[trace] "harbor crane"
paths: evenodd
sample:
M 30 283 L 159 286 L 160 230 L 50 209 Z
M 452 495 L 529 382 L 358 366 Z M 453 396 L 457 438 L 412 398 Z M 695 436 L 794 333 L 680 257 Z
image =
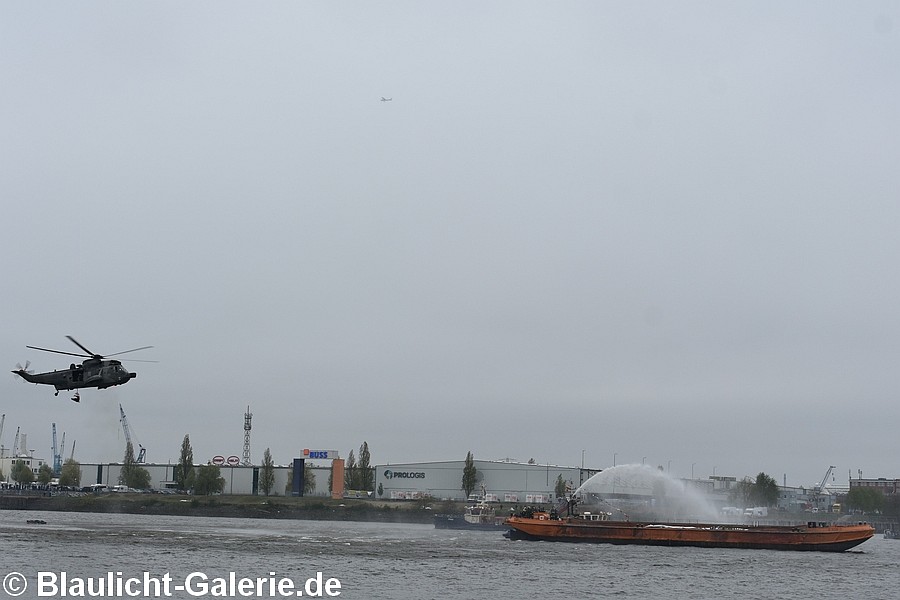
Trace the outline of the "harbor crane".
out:
M 814 487 L 811 494 L 814 505 L 817 509 L 823 508 L 818 505 L 820 505 L 822 497 L 829 495 L 825 488 L 825 487 L 836 466 L 830 465 L 826 473 L 821 482 Z
M 820 493 L 824 490 L 827 483 L 828 478 L 832 475 L 833 471 L 836 467 L 832 465 L 828 469 L 822 481 L 817 485 L 815 489 Z
M 17 458 L 18 454 L 20 434 L 20 427 L 17 427 L 17 431 L 14 440 L 12 451 L 12 458 Z
M 57 445 L 57 430 L 55 421 L 52 425 L 52 445 L 53 467 L 53 474 L 57 477 L 60 475 L 62 466 L 61 451 Z
M 136 435 L 132 441 L 132 434 L 125 414 L 121 404 L 119 404 L 120 412 L 120 421 L 122 425 L 127 443 L 131 443 L 133 449 L 136 441 L 139 451 L 136 460 L 137 463 L 144 463 L 146 458 L 146 449 L 137 440 Z

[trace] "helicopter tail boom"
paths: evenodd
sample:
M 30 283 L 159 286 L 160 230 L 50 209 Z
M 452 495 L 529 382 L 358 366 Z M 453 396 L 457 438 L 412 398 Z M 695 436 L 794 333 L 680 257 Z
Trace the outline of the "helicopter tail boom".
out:
M 14 370 L 10 372 L 18 375 L 24 379 L 28 382 L 32 383 L 36 383 L 38 382 L 35 376 L 28 372 L 24 369 L 20 369 L 18 370 Z

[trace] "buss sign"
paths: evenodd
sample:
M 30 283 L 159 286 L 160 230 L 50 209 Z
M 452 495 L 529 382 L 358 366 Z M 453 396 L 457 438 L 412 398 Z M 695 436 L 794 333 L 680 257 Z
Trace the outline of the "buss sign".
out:
M 319 450 L 303 449 L 303 457 L 306 459 L 335 459 L 339 458 L 337 450 Z

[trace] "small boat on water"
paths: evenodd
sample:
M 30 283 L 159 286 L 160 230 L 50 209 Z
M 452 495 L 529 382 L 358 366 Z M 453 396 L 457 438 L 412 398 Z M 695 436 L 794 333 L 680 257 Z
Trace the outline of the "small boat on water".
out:
M 434 526 L 438 529 L 455 529 L 501 531 L 506 529 L 503 516 L 497 516 L 495 507 L 488 500 L 487 494 L 482 489 L 482 495 L 466 506 L 463 514 L 434 514 Z
M 532 511 L 507 518 L 505 523 L 511 530 L 508 536 L 512 539 L 676 546 L 697 546 L 701 547 L 842 552 L 863 543 L 874 535 L 874 528 L 868 524 L 838 525 L 821 522 L 809 522 L 804 525 L 778 526 L 736 524 L 665 523 L 647 522 L 611 521 L 608 513 L 585 513 L 581 515 L 562 517 L 554 513 Z

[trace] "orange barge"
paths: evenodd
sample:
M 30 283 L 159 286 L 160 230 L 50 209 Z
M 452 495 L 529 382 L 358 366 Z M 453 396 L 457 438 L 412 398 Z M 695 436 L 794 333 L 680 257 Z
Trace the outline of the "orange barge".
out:
M 511 528 L 509 535 L 512 539 L 676 546 L 697 546 L 702 547 L 842 552 L 863 543 L 874 535 L 874 528 L 868 524 L 836 525 L 825 523 L 809 522 L 805 525 L 777 526 L 733 524 L 661 523 L 604 520 L 607 515 L 588 514 L 571 517 L 558 517 L 549 513 L 534 512 L 532 516 L 510 516 L 504 523 Z

